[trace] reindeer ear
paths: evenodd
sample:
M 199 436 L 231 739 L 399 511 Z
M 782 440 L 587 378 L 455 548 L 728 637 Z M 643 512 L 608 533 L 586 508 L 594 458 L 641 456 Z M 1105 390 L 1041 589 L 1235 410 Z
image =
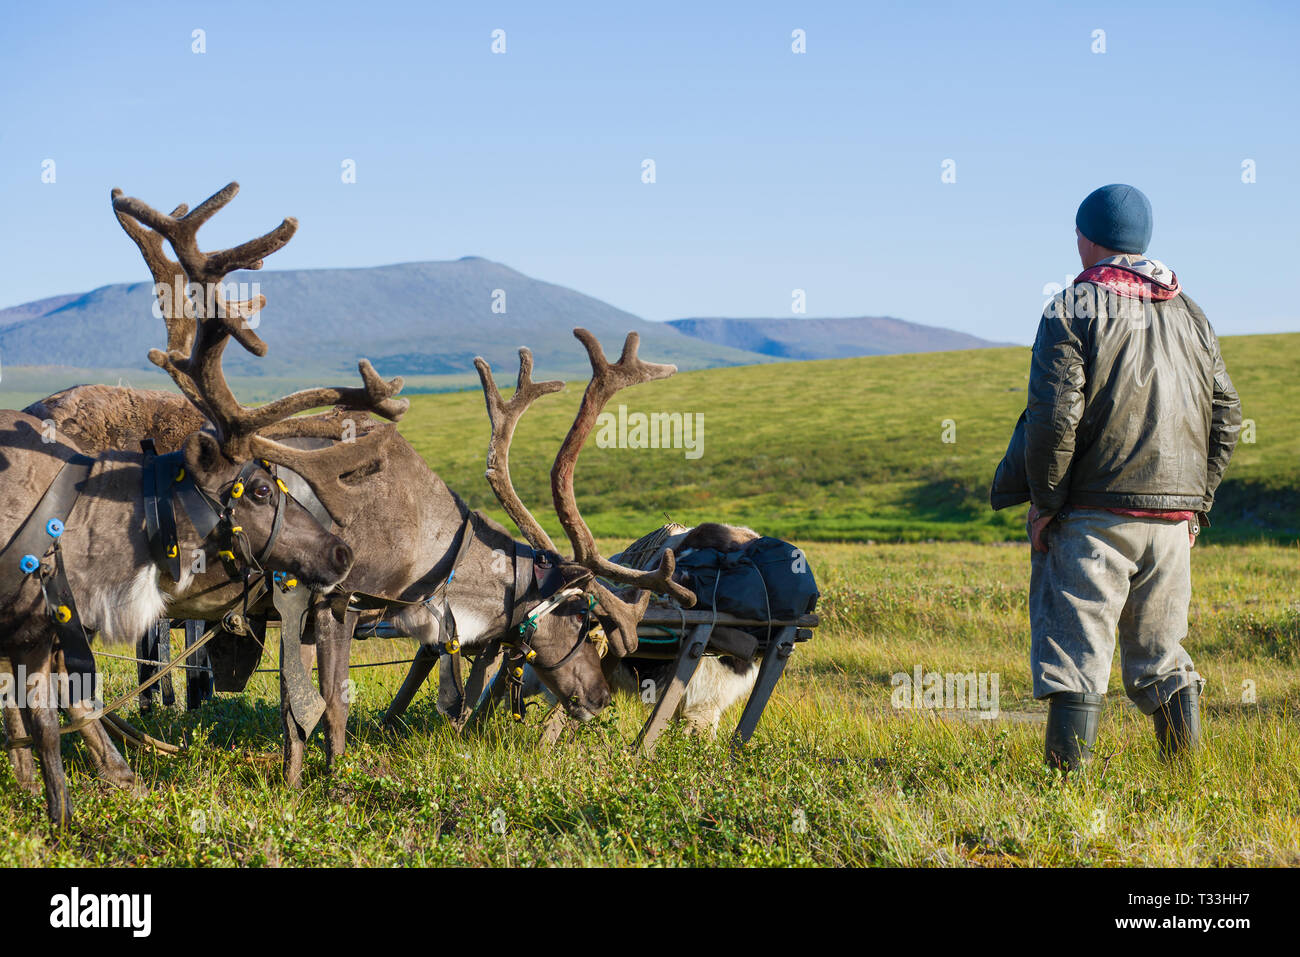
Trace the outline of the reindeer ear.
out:
M 183 453 L 186 466 L 202 485 L 202 479 L 214 474 L 223 463 L 223 456 L 218 440 L 207 432 L 194 432 L 187 437 L 183 446 Z

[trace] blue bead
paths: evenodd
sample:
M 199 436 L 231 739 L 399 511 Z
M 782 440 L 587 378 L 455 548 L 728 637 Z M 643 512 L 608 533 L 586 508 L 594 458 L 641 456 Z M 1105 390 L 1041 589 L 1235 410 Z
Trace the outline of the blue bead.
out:
M 21 559 L 19 563 L 20 569 L 24 574 L 29 574 L 35 571 L 39 568 L 39 560 L 33 554 L 26 554 Z
M 47 534 L 54 538 L 58 538 L 63 533 L 64 529 L 63 523 L 58 518 L 53 518 L 48 521 L 46 527 Z

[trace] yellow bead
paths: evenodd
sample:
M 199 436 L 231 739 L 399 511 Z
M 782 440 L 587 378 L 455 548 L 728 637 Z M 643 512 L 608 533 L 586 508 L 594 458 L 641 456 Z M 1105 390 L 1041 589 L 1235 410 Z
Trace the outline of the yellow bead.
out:
M 244 490 L 244 486 L 242 482 L 237 482 L 232 486 L 231 493 L 231 498 L 238 498 L 242 496 Z
M 66 623 L 70 621 L 72 616 L 70 608 L 65 605 L 60 605 L 56 610 L 56 618 L 61 623 Z

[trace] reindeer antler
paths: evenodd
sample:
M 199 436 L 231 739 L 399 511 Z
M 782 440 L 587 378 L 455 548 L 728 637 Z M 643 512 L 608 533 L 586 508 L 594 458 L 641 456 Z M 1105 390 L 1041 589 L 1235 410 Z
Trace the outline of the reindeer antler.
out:
M 523 503 L 514 488 L 509 469 L 509 451 L 518 420 L 537 398 L 560 390 L 564 384 L 555 380 L 538 383 L 532 380 L 533 359 L 530 349 L 521 348 L 517 390 L 508 402 L 503 399 L 493 377 L 489 363 L 479 356 L 475 360 L 483 389 L 492 431 L 488 449 L 486 477 L 499 502 L 534 548 L 557 551 L 550 537 Z M 613 630 L 607 628 L 608 636 L 618 658 L 628 655 L 637 648 L 637 625 L 647 610 L 652 591 L 642 591 L 636 601 L 628 602 L 598 581 L 592 583 L 592 589 L 601 605 L 613 621 Z M 688 604 L 694 604 L 694 596 L 688 593 Z
M 532 380 L 533 357 L 530 350 L 524 347 L 519 349 L 519 368 L 516 391 L 508 402 L 504 400 L 493 378 L 489 363 L 481 357 L 476 357 L 474 363 L 482 383 L 491 429 L 485 476 L 500 503 L 530 543 L 537 549 L 556 550 L 552 540 L 520 499 L 513 486 L 509 470 L 509 450 L 518 420 L 537 398 L 562 390 L 565 384 L 557 379 L 537 383 Z
M 676 558 L 671 549 L 666 550 L 657 569 L 643 571 L 613 562 L 600 555 L 593 535 L 580 514 L 574 491 L 574 473 L 578 456 L 602 409 L 612 396 L 626 387 L 669 377 L 677 371 L 674 365 L 648 363 L 638 357 L 639 334 L 628 332 L 620 359 L 611 365 L 595 335 L 578 327 L 574 333 L 587 350 L 593 372 L 577 414 L 554 462 L 551 473 L 552 496 L 557 514 L 573 547 L 575 560 L 599 575 L 613 581 L 669 595 L 688 608 L 695 604 L 695 595 L 686 587 L 672 580 Z
M 215 316 L 194 317 L 203 321 L 217 319 L 227 334 L 241 343 L 247 350 L 260 357 L 266 354 L 267 346 L 245 321 L 265 306 L 265 297 L 230 304 L 220 294 L 219 283 L 230 272 L 240 269 L 256 270 L 262 267 L 264 258 L 283 247 L 295 233 L 298 223 L 294 217 L 286 217 L 279 226 L 262 236 L 231 248 L 212 253 L 202 253 L 197 246 L 197 230 L 239 192 L 238 182 L 232 182 L 191 211 L 183 203 L 169 215 L 161 213 L 140 200 L 125 196 L 119 188 L 112 191 L 112 201 L 119 220 L 140 248 L 155 275 L 155 281 L 175 284 L 178 264 L 167 259 L 161 245 L 163 237 L 171 244 L 188 283 L 200 284 L 206 293 L 211 292 L 216 305 Z M 120 213 L 135 218 L 138 232 L 130 229 Z M 139 224 L 152 230 L 154 237 L 146 234 Z M 164 270 L 164 278 L 159 278 L 159 269 Z M 173 293 L 174 303 L 181 289 Z
M 111 201 L 120 224 L 140 249 L 154 277 L 168 332 L 168 351 L 150 350 L 149 360 L 167 372 L 181 390 L 216 427 L 223 452 L 235 462 L 260 457 L 302 472 L 335 518 L 351 512 L 340 475 L 373 468 L 391 437 L 391 429 L 372 429 L 363 440 L 345 443 L 344 449 L 297 450 L 272 440 L 270 433 L 328 435 L 324 422 L 303 426 L 306 432 L 274 427 L 298 413 L 325 405 L 336 405 L 398 421 L 409 407 L 408 400 L 394 398 L 404 384 L 401 376 L 385 382 L 364 358 L 358 363 L 363 386 L 305 389 L 256 408 L 240 405 L 225 379 L 221 356 L 230 337 L 256 356 L 266 355 L 267 346 L 246 321 L 267 303 L 264 296 L 237 303 L 225 300 L 220 284 L 229 271 L 261 268 L 264 258 L 284 246 L 296 231 L 298 221 L 290 216 L 268 233 L 229 249 L 204 254 L 197 245 L 196 231 L 238 193 L 238 184 L 232 182 L 191 211 L 183 203 L 168 216 L 115 188 Z M 183 290 L 197 284 L 203 292 L 201 303 L 192 302 Z M 179 262 L 170 261 L 162 248 L 166 238 Z M 170 288 L 169 302 L 163 287 Z

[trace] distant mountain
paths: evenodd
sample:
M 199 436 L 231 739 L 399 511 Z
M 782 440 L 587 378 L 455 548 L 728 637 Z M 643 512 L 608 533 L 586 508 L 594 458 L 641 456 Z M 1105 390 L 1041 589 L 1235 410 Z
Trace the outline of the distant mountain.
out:
M 36 318 L 46 315 L 79 298 L 81 294 L 64 294 L 0 310 L 0 327 L 11 325 L 30 319 Z
M 640 332 L 642 356 L 688 369 L 768 362 L 770 357 L 693 339 L 662 323 L 648 321 L 576 291 L 531 278 L 503 265 L 473 256 L 449 262 L 420 262 L 370 268 L 241 272 L 229 276 L 233 282 L 257 282 L 269 305 L 259 315 L 258 334 L 268 343 L 269 355 L 259 360 L 235 345 L 225 352 L 229 376 L 297 377 L 355 372 L 357 357 L 368 357 L 382 374 L 473 374 L 472 357 L 483 354 L 507 380 L 515 369 L 519 345 L 533 349 L 539 377 L 575 377 L 590 374 L 586 354 L 570 331 L 580 325 L 594 332 L 614 358 L 628 330 Z M 146 354 L 166 341 L 162 321 L 153 316 L 150 283 L 109 285 L 80 295 L 61 296 L 0 311 L 0 353 L 4 366 L 65 366 L 89 369 L 152 369 Z
M 474 256 L 448 262 L 419 262 L 369 268 L 241 272 L 228 277 L 235 283 L 257 283 L 269 306 L 259 314 L 257 330 L 270 349 L 261 360 L 234 346 L 226 351 L 227 374 L 258 393 L 257 381 L 293 380 L 302 384 L 322 376 L 354 375 L 358 357 L 368 357 L 383 375 L 422 376 L 425 386 L 437 388 L 438 377 L 456 376 L 460 385 L 473 381 L 472 357 L 483 354 L 506 380 L 514 373 L 519 345 L 532 348 L 540 377 L 585 378 L 590 372 L 584 351 L 570 333 L 575 326 L 587 327 L 615 357 L 628 330 L 641 333 L 641 354 L 650 361 L 673 363 L 683 370 L 789 360 L 988 347 L 994 344 L 957 332 L 885 318 L 833 319 L 684 319 L 669 323 L 651 322 L 576 291 L 528 277 L 504 265 Z M 82 294 L 63 295 L 0 310 L 0 358 L 6 371 L 37 367 L 67 368 L 79 382 L 98 375 L 104 381 L 137 380 L 134 370 L 158 371 L 146 360 L 149 349 L 165 344 L 164 324 L 154 316 L 150 283 L 108 285 Z M 60 383 L 59 375 L 41 375 L 36 378 Z
M 821 318 L 792 318 L 747 319 L 725 318 L 691 318 L 675 320 L 667 323 L 681 332 L 701 341 L 787 360 L 846 358 L 859 356 L 988 348 L 1006 345 L 949 329 L 918 324 L 888 317 Z

